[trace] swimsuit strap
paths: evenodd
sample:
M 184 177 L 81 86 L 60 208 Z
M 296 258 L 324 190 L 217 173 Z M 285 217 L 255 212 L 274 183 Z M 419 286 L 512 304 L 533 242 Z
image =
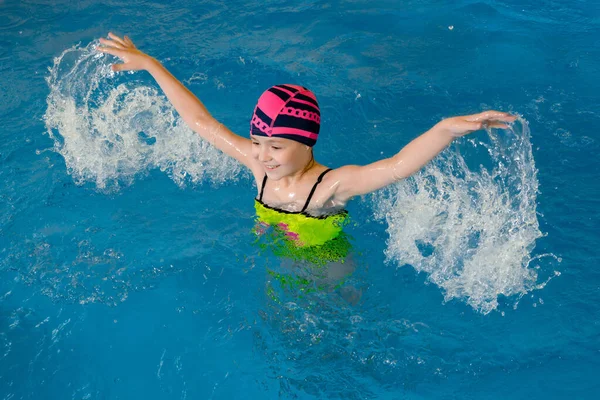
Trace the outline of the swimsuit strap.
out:
M 317 181 L 312 188 L 312 189 L 303 208 L 302 208 L 301 212 L 304 212 L 307 208 L 314 193 L 317 187 L 321 182 L 325 174 L 332 170 L 330 169 L 328 169 L 321 173 Z
M 310 193 L 304 206 L 300 212 L 304 212 L 307 208 L 314 193 L 317 187 L 321 182 L 326 173 L 327 173 L 332 170 L 329 168 L 320 174 L 317 180 L 317 181 L 312 188 Z M 262 203 L 262 199 L 264 190 L 267 180 L 267 175 L 265 174 L 262 184 L 258 200 Z
M 267 175 L 265 174 L 262 184 L 259 197 L 259 201 L 263 202 L 262 201 L 263 194 L 267 179 Z

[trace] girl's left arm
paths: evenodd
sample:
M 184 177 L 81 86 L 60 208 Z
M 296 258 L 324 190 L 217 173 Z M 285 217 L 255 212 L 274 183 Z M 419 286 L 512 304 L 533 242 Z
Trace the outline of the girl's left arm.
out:
M 340 202 L 344 202 L 352 197 L 369 193 L 408 177 L 417 172 L 452 142 L 456 138 L 487 127 L 505 129 L 509 128 L 506 124 L 514 121 L 516 117 L 504 112 L 492 111 L 488 111 L 477 114 L 450 118 L 443 120 L 405 146 L 400 152 L 390 158 L 384 159 L 365 166 L 350 165 L 339 168 L 331 172 L 329 179 L 335 182 L 335 196 Z

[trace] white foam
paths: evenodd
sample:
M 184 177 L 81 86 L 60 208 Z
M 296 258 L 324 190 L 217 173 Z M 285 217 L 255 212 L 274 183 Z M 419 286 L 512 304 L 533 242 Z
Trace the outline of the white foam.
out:
M 170 104 L 153 85 L 149 86 L 125 74 L 116 74 L 110 70 L 110 64 L 117 61 L 112 57 L 96 52 L 95 44 L 91 43 L 85 47 L 75 46 L 66 50 L 56 59 L 47 79 L 50 90 L 47 100 L 45 119 L 48 134 L 54 141 L 54 150 L 64 157 L 67 170 L 77 184 L 92 182 L 102 191 L 118 190 L 119 186 L 131 184 L 137 177 L 155 169 L 163 170 L 180 186 L 190 183 L 197 183 L 207 179 L 216 183 L 238 179 L 242 171 L 241 165 L 203 140 L 183 123 Z
M 538 191 L 537 171 L 533 159 L 529 129 L 526 121 L 520 118 L 509 131 L 488 131 L 488 135 L 481 133 L 460 141 L 456 148 L 449 148 L 416 175 L 374 195 L 376 217 L 387 222 L 389 237 L 386 252 L 387 260 L 399 266 L 410 264 L 418 271 L 427 273 L 430 281 L 442 288 L 446 299 L 462 299 L 479 312 L 488 313 L 497 308 L 499 296 L 520 296 L 543 285 L 537 284 L 538 276 L 535 269 L 529 267 L 536 239 L 541 237 L 536 211 L 536 198 Z M 486 164 L 474 168 L 467 166 L 477 157 L 477 161 Z

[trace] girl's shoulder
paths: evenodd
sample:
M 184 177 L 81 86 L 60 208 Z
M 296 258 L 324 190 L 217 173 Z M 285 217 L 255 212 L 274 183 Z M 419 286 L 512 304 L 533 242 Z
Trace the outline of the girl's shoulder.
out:
M 330 193 L 329 194 L 336 203 L 344 204 L 353 197 L 353 188 L 358 185 L 365 178 L 361 172 L 361 167 L 357 165 L 345 165 L 340 167 L 332 169 L 326 173 L 322 180 L 324 186 L 330 189 Z

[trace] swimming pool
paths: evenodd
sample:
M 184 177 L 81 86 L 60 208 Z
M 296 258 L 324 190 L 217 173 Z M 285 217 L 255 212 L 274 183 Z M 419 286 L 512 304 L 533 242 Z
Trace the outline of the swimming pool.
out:
M 600 296 L 598 213 L 599 88 L 598 7 L 593 2 L 562 2 L 334 2 L 174 2 L 168 5 L 144 1 L 94 3 L 7 1 L 0 3 L 0 118 L 2 122 L 0 160 L 0 399 L 53 398 L 93 399 L 144 398 L 335 398 L 444 399 L 597 398 L 600 393 Z M 110 61 L 93 53 L 93 41 L 110 30 L 131 36 L 139 47 L 159 59 L 204 101 L 214 115 L 240 134 L 246 134 L 254 103 L 264 89 L 275 83 L 297 83 L 311 88 L 319 98 L 324 122 L 315 158 L 332 167 L 350 163 L 363 164 L 391 155 L 442 118 L 491 108 L 513 111 L 523 117 L 512 132 L 480 132 L 455 143 L 419 175 L 392 188 L 349 203 L 355 270 L 338 288 L 305 294 L 280 289 L 277 302 L 267 294 L 270 270 L 281 268 L 280 259 L 261 252 L 254 234 L 253 183 L 239 166 L 205 145 L 176 118 L 147 73 L 111 75 L 106 68 Z

